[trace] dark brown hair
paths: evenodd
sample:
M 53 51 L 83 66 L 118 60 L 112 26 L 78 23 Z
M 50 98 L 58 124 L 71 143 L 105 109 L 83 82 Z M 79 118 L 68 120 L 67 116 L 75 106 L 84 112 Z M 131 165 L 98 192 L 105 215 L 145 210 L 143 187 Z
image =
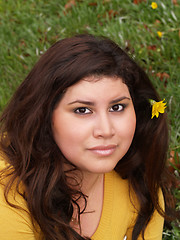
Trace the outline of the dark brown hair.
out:
M 158 193 L 160 186 L 164 192 L 167 192 L 165 182 L 167 179 L 167 174 L 165 166 L 166 162 L 168 143 L 168 130 L 166 120 L 166 114 L 161 114 L 158 118 L 151 119 L 151 108 L 149 103 L 149 99 L 160 100 L 146 73 L 115 43 L 105 38 L 100 38 L 89 35 L 82 35 L 60 40 L 51 47 L 47 51 L 40 59 L 26 78 L 19 87 L 0 118 L 1 128 L 1 136 L 0 147 L 7 158 L 12 168 L 11 179 L 6 187 L 5 195 L 8 202 L 8 192 L 9 186 L 13 184 L 14 180 L 18 178 L 18 184 L 22 181 L 25 187 L 25 191 L 22 195 L 26 199 L 31 216 L 38 224 L 46 240 L 69 239 L 84 239 L 73 230 L 69 224 L 73 212 L 72 201 L 76 203 L 73 196 L 77 196 L 86 197 L 80 192 L 75 191 L 72 187 L 67 184 L 67 178 L 63 168 L 64 157 L 54 141 L 51 126 L 51 120 L 53 111 L 56 105 L 61 99 L 67 88 L 78 82 L 83 78 L 92 75 L 116 76 L 122 78 L 124 82 L 128 87 L 133 101 L 137 119 L 137 123 L 135 135 L 131 146 L 126 154 L 116 166 L 115 170 L 122 177 L 128 179 L 140 202 L 140 209 L 134 229 L 133 234 L 133 240 L 137 239 L 138 235 L 144 231 L 155 209 L 156 209 L 164 216 L 163 210 L 160 208 L 158 200 Z

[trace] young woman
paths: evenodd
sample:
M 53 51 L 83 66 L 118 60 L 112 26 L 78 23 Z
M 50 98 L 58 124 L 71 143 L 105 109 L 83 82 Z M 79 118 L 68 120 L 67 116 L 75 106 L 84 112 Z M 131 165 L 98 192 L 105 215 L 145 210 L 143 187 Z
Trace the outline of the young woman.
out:
M 162 232 L 165 213 L 163 205 L 168 205 L 167 196 L 167 187 L 168 175 L 165 167 L 168 142 L 168 133 L 166 121 L 166 115 L 155 112 L 156 117 L 152 118 L 152 107 L 149 100 L 160 101 L 159 97 L 146 74 L 120 47 L 113 42 L 105 38 L 99 38 L 89 35 L 82 35 L 58 41 L 43 55 L 17 90 L 0 118 L 1 126 L 1 136 L 0 147 L 1 151 L 0 220 L 0 240 L 19 239 L 25 240 L 40 239 L 53 240 L 90 239 L 95 240 L 146 239 L 157 240 L 162 238 Z

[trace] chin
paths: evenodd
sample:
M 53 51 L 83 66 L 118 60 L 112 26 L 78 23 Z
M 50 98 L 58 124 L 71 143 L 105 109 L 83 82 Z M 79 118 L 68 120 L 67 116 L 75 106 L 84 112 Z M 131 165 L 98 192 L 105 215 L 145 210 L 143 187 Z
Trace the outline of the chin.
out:
M 118 163 L 113 164 L 115 163 L 111 164 L 108 164 L 104 163 L 104 164 L 100 166 L 96 166 L 96 168 L 90 169 L 89 168 L 89 172 L 97 174 L 107 173 L 113 171 L 115 167 L 117 164 Z

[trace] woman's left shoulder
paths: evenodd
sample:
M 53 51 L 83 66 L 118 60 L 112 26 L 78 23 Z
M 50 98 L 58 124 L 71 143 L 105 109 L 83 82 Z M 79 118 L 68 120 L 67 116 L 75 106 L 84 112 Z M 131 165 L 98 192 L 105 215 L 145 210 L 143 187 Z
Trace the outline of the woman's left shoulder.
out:
M 118 203 L 120 203 L 121 206 L 125 206 L 122 208 L 127 210 L 126 211 L 130 214 L 134 214 L 136 212 L 137 214 L 139 207 L 139 203 L 136 195 L 133 190 L 130 186 L 128 179 L 123 179 L 117 172 L 113 171 L 111 173 L 110 171 L 108 178 L 111 179 L 111 186 L 113 190 L 114 201 Z
M 129 198 L 130 190 L 129 182 L 128 179 L 123 179 L 117 172 L 113 171 L 109 174 L 112 174 L 113 182 L 113 187 L 114 187 L 117 194 L 120 195 L 121 195 L 121 199 L 123 195 L 125 197 L 128 198 Z

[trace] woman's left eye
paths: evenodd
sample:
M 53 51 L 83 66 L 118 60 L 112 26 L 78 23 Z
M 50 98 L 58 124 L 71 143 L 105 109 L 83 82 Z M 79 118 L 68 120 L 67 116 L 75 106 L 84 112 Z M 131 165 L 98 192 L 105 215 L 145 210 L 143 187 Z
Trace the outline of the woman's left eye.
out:
M 121 104 L 115 104 L 117 105 L 113 105 L 110 109 L 109 111 L 112 112 L 120 112 L 124 110 L 125 106 Z

